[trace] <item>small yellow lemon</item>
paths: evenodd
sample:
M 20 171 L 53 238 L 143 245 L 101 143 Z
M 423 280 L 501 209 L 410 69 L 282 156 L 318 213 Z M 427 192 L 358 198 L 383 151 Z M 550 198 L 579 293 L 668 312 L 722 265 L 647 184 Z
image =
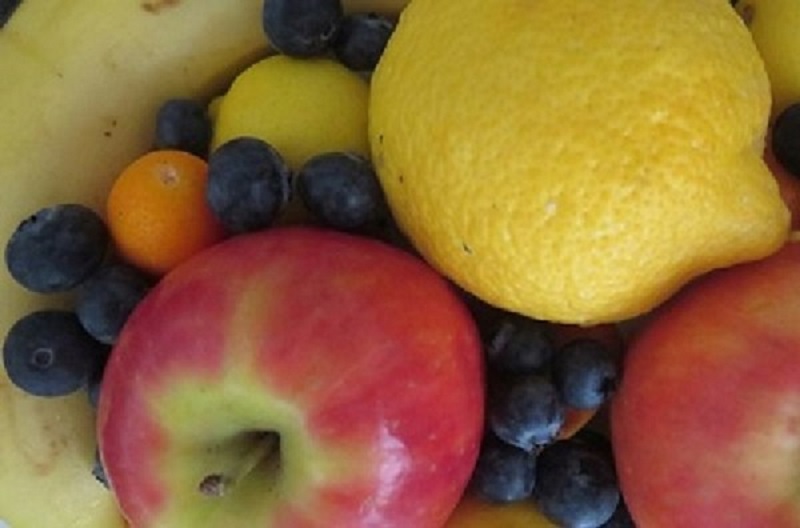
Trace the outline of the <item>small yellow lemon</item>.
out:
M 369 152 L 367 133 L 367 110 L 369 87 L 364 79 L 335 61 L 327 59 L 297 59 L 275 54 L 252 65 L 238 76 L 215 110 L 212 149 L 235 137 L 250 136 L 260 138 L 275 147 L 292 169 L 297 169 L 311 156 L 328 151 L 347 151 L 367 156 Z
M 647 312 L 695 276 L 712 269 L 766 256 L 779 248 L 788 235 L 789 216 L 774 180 L 761 158 L 770 105 L 769 84 L 762 61 L 747 30 L 727 0 L 619 0 L 613 4 L 577 0 L 412 0 L 403 14 L 372 79 L 369 132 L 374 162 L 397 223 L 424 257 L 462 287 L 491 304 L 541 319 L 582 324 L 619 321 Z

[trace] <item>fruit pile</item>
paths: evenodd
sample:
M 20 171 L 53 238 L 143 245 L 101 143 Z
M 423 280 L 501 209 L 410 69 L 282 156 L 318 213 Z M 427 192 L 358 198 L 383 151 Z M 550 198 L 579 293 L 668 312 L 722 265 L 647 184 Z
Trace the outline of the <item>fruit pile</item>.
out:
M 251 526 L 254 518 L 291 526 L 510 526 L 514 525 L 608 528 L 664 526 L 664 518 L 684 526 L 796 526 L 798 516 L 788 500 L 725 499 L 726 487 L 708 483 L 708 475 L 738 483 L 745 473 L 767 490 L 769 475 L 794 478 L 778 471 L 780 456 L 795 456 L 787 442 L 796 436 L 796 355 L 790 351 L 799 306 L 785 294 L 799 282 L 800 246 L 784 238 L 784 203 L 795 229 L 800 223 L 800 98 L 786 81 L 771 118 L 765 159 L 779 185 L 751 165 L 752 151 L 738 161 L 762 179 L 739 182 L 752 192 L 753 225 L 727 270 L 707 273 L 708 263 L 685 272 L 665 303 L 648 295 L 647 307 L 588 315 L 579 302 L 603 298 L 591 288 L 602 280 L 567 267 L 584 300 L 571 299 L 563 277 L 550 276 L 563 295 L 553 313 L 508 302 L 493 284 L 506 251 L 479 263 L 477 257 L 498 247 L 482 244 L 473 216 L 463 227 L 440 202 L 435 214 L 403 194 L 408 188 L 447 200 L 451 189 L 413 181 L 454 168 L 479 167 L 486 160 L 468 149 L 437 149 L 470 136 L 420 134 L 419 121 L 434 129 L 451 118 L 445 104 L 430 113 L 402 114 L 418 102 L 391 93 L 398 76 L 413 85 L 424 70 L 404 70 L 424 1 L 412 2 L 407 19 L 347 11 L 339 0 L 257 2 L 264 32 L 275 53 L 249 59 L 215 99 L 163 96 L 149 128 L 150 150 L 127 158 L 103 196 L 104 213 L 74 200 L 40 207 L 11 232 L 5 250 L 6 269 L 17 285 L 60 306 L 32 309 L 10 324 L 3 346 L 4 373 L 16 389 L 51 407 L 83 391 L 95 413 L 99 448 L 82 469 L 108 487 L 130 526 Z M 777 454 L 768 464 L 719 467 L 719 457 L 738 458 L 751 444 Z M 395 138 L 414 129 L 438 159 L 418 156 L 404 166 L 407 137 Z M 550 219 L 570 203 L 566 183 L 544 208 Z M 474 194 L 475 213 L 497 214 L 496 197 Z M 755 30 L 760 3 L 733 2 Z M 772 439 L 725 443 L 745 429 Z M 11 20 L 18 3 L 0 5 L 0 26 Z M 440 253 L 443 236 L 425 230 L 445 225 L 452 248 Z M 539 283 L 537 306 L 547 306 L 549 292 Z M 28 522 L 0 509 L 0 521 Z M 508 224 L 505 244 L 520 248 Z M 553 228 L 566 244 L 580 239 Z M 763 365 L 746 354 L 752 348 L 762 353 Z M 639 269 L 637 281 L 658 282 Z M 718 414 L 741 417 L 710 424 Z M 648 317 L 624 322 L 620 314 L 641 315 Z M 714 488 L 711 499 L 697 492 Z

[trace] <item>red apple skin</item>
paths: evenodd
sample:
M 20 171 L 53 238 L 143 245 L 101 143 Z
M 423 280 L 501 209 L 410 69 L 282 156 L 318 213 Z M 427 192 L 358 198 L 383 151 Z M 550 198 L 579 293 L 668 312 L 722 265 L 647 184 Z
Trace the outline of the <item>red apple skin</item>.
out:
M 297 460 L 326 461 L 341 470 L 300 478 L 294 488 L 282 490 L 271 507 L 245 514 L 240 526 L 288 528 L 335 527 L 442 527 L 464 491 L 478 453 L 483 422 L 484 374 L 479 337 L 471 316 L 448 283 L 415 257 L 372 240 L 314 228 L 282 228 L 236 237 L 207 250 L 166 276 L 131 316 L 107 365 L 98 412 L 98 436 L 102 459 L 122 512 L 135 528 L 172 527 L 167 518 L 182 508 L 174 497 L 195 494 L 198 481 L 174 475 L 184 470 L 170 460 L 176 443 L 187 442 L 178 431 L 181 413 L 177 387 L 186 382 L 199 391 L 219 391 L 219 401 L 243 387 L 255 387 L 248 396 L 260 405 L 287 404 L 302 417 L 287 425 L 274 425 L 287 449 L 286 474 Z M 192 418 L 198 431 L 211 430 L 230 419 L 200 408 Z M 256 430 L 272 427 L 267 417 L 248 426 Z M 237 398 L 224 402 L 236 411 Z M 175 415 L 175 424 L 163 417 Z
M 800 322 L 800 243 L 790 241 L 784 248 L 766 259 L 714 272 L 694 282 L 659 309 L 636 338 L 626 356 L 621 386 L 611 404 L 612 438 L 622 493 L 638 528 L 698 528 L 721 527 L 752 528 L 800 528 Z

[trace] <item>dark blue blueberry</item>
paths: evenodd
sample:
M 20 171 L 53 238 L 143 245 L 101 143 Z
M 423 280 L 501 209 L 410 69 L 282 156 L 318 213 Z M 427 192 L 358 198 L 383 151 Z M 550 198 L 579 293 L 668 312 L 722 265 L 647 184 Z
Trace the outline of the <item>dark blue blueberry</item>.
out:
M 296 57 L 310 57 L 323 54 L 329 49 L 339 29 L 343 15 L 342 0 L 270 0 L 264 3 L 263 14 L 263 28 L 270 43 L 283 54 Z
M 123 264 L 112 264 L 103 267 L 85 282 L 79 289 L 76 304 L 76 312 L 84 328 L 97 340 L 106 344 L 114 344 L 123 326 L 133 309 L 152 287 L 152 281 L 147 275 L 133 267 Z
M 794 175 L 800 178 L 800 103 L 795 103 L 782 111 L 777 117 L 773 125 L 771 140 L 773 153 L 778 162 L 788 171 Z
M 499 322 L 486 347 L 488 368 L 502 372 L 521 373 L 529 373 L 540 371 L 547 367 L 555 351 L 555 347 L 551 333 L 550 326 L 545 322 L 515 314 L 507 314 Z
M 209 157 L 207 196 L 208 203 L 220 221 L 230 233 L 236 234 L 263 229 L 271 225 L 290 198 L 290 171 L 279 153 L 269 144 L 259 139 L 250 137 L 241 137 L 229 141 L 218 148 Z
M 598 450 L 579 441 L 562 440 L 545 447 L 537 456 L 535 500 L 542 513 L 560 526 L 575 528 L 598 528 L 608 521 L 616 509 L 620 500 L 620 495 L 613 460 L 600 454 Z
M 15 11 L 19 6 L 23 0 L 0 0 L 0 28 L 2 28 L 8 21 Z
M 552 442 L 556 437 L 564 423 L 565 409 L 554 386 L 546 377 L 538 375 L 527 375 L 506 379 L 502 385 L 495 388 L 488 399 L 488 408 L 487 412 L 490 429 L 502 440 L 527 451 Z
M 106 472 L 101 459 L 100 455 L 99 450 L 95 449 L 94 463 L 92 469 L 92 474 L 100 484 L 101 483 L 104 487 L 109 488 L 109 484 Z
M 378 226 L 389 217 L 388 211 L 382 189 L 372 166 L 367 160 L 354 154 L 344 153 L 326 153 L 314 157 L 307 161 L 297 175 L 297 191 L 306 208 L 323 223 L 334 228 L 349 231 L 367 230 Z
M 31 313 L 15 323 L 11 328 L 4 343 L 3 354 L 5 369 L 10 380 L 19 388 L 33 395 L 48 397 L 64 396 L 85 387 L 91 374 L 105 361 L 108 355 L 108 348 L 95 340 L 85 331 L 73 312 L 54 310 L 44 310 Z
M 522 500 L 531 496 L 535 483 L 535 455 L 512 445 L 505 443 L 490 433 L 483 441 L 479 455 L 471 480 L 471 487 L 479 496 L 494 502 L 509 502 Z
M 359 13 L 345 16 L 333 46 L 334 53 L 338 60 L 349 69 L 360 72 L 368 72 L 374 70 L 380 58 L 395 27 L 394 22 L 386 17 L 371 13 L 367 14 Z
M 103 221 L 93 210 L 79 204 L 61 204 L 40 210 L 21 223 L 11 237 L 5 249 L 6 264 L 13 278 L 29 290 L 41 293 L 63 292 L 74 288 L 90 276 L 101 264 L 106 254 L 110 240 L 107 228 Z
M 159 108 L 156 119 L 155 145 L 156 149 L 172 149 L 185 151 L 203 158 L 207 156 L 212 134 L 212 125 L 204 106 L 196 101 L 188 99 L 172 99 L 167 101 Z
M 617 360 L 612 350 L 599 341 L 590 339 L 579 339 L 567 344 L 555 354 L 552 361 L 553 379 L 565 403 L 570 406 L 583 409 L 590 409 L 598 407 L 608 400 L 615 390 L 618 382 L 618 371 Z

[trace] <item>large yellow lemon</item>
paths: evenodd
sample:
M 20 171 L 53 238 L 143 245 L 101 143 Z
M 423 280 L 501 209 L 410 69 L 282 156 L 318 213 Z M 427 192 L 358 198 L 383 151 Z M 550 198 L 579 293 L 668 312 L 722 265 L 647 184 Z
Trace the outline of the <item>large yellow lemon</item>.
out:
M 619 0 L 612 4 L 579 0 L 411 0 L 372 79 L 369 132 L 373 158 L 393 212 L 399 224 L 423 256 L 462 287 L 490 303 L 535 317 L 570 323 L 596 323 L 622 320 L 648 311 L 693 277 L 712 269 L 766 256 L 779 248 L 787 236 L 789 217 L 775 182 L 761 158 L 770 105 L 770 89 L 764 66 L 748 31 L 727 0 Z

